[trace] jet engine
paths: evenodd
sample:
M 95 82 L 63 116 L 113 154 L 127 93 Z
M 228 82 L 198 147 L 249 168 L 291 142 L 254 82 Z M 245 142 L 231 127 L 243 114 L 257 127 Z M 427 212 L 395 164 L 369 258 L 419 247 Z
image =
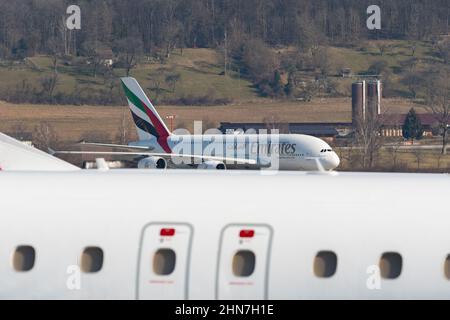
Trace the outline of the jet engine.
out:
M 226 165 L 222 162 L 220 161 L 208 160 L 197 166 L 199 167 L 196 168 L 201 169 L 211 169 L 224 170 L 226 169 Z
M 143 159 L 138 162 L 137 167 L 140 169 L 165 169 L 167 166 L 167 162 L 164 158 L 160 157 L 151 156 Z

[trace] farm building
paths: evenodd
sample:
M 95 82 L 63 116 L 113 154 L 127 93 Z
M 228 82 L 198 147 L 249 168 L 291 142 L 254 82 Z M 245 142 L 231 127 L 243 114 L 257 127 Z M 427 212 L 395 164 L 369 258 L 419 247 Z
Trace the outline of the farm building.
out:
M 316 136 L 328 141 L 333 141 L 339 134 L 338 128 L 348 127 L 352 124 L 346 123 L 279 123 L 275 124 L 263 123 L 239 123 L 221 122 L 219 129 L 223 134 L 231 134 L 237 131 L 249 132 L 263 130 L 268 130 L 269 134 L 271 129 L 278 129 L 280 133 L 301 134 Z
M 406 114 L 387 114 L 382 116 L 381 123 L 381 135 L 387 137 L 402 137 L 402 127 L 406 118 Z M 424 136 L 431 136 L 439 134 L 438 122 L 435 117 L 431 114 L 425 113 L 427 114 L 418 114 L 418 118 L 420 119 L 424 132 Z

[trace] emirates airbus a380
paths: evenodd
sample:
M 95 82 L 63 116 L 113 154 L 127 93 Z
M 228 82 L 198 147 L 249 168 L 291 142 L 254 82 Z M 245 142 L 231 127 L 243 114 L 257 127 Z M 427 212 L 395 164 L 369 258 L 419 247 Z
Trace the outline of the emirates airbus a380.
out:
M 278 170 L 333 170 L 339 165 L 340 161 L 338 156 L 326 142 L 318 138 L 312 136 L 296 134 L 255 134 L 225 135 L 217 130 L 211 134 L 176 134 L 170 132 L 153 105 L 136 80 L 130 77 L 121 79 L 135 126 L 140 140 L 124 145 L 103 144 L 95 143 L 82 143 L 86 146 L 92 146 L 106 148 L 101 151 L 58 151 L 57 153 L 73 153 L 113 155 L 121 157 L 131 157 L 133 161 L 137 163 L 137 168 L 158 168 L 163 169 L 167 167 L 194 167 L 208 169 L 224 169 L 228 167 L 241 168 L 266 168 Z M 110 151 L 120 149 L 125 151 Z

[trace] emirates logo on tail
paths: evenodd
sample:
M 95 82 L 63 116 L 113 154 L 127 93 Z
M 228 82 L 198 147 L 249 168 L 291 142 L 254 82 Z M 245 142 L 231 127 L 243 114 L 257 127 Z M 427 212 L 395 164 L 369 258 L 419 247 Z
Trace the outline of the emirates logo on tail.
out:
M 167 139 L 171 134 L 154 107 L 136 80 L 131 77 L 121 78 L 124 91 L 127 98 L 134 122 L 136 126 L 140 140 L 145 140 L 149 138 L 149 135 L 156 137 L 158 142 L 165 152 L 170 153 L 172 152 L 167 142 Z

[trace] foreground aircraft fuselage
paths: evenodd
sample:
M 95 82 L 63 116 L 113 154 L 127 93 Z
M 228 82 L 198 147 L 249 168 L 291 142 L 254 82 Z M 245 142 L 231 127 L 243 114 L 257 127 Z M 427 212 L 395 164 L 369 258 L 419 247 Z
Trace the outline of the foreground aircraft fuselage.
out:
M 255 171 L 165 171 L 121 170 L 105 172 L 81 171 L 69 173 L 0 172 L 0 298 L 5 299 L 253 299 L 326 299 L 330 298 L 385 299 L 450 298 L 450 210 L 441 202 L 449 196 L 450 179 L 449 175 L 407 174 L 378 174 L 354 173 L 322 174 L 289 172 L 265 175 Z

